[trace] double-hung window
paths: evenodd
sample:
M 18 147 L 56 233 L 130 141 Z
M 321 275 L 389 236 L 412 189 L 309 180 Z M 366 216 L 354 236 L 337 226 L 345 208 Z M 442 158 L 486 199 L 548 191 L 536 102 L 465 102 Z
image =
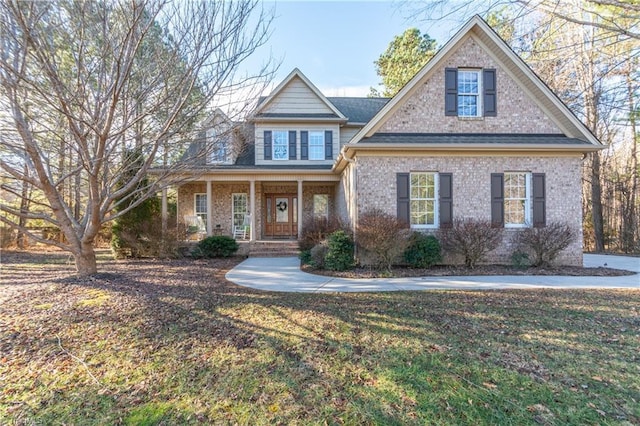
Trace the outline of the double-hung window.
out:
M 463 118 L 488 117 L 497 117 L 497 76 L 496 69 L 450 68 L 445 68 L 445 116 L 455 116 Z
M 482 115 L 481 95 L 481 70 L 460 69 L 458 72 L 457 86 L 458 92 L 458 117 L 478 117 Z
M 434 172 L 417 172 L 410 174 L 410 224 L 412 228 L 433 228 L 438 226 L 438 174 Z
M 245 217 L 248 213 L 248 198 L 246 193 L 233 193 L 232 196 L 232 211 L 233 225 L 234 227 L 243 225 L 245 221 Z
M 531 214 L 531 174 L 526 172 L 504 172 L 504 223 L 505 227 L 523 227 L 530 226 L 532 221 Z
M 194 211 L 195 215 L 201 218 L 204 224 L 208 223 L 207 222 L 207 195 L 204 193 L 196 193 L 194 196 Z
M 325 136 L 323 131 L 309 131 L 309 160 L 325 160 Z
M 288 147 L 289 147 L 288 132 L 286 131 L 273 131 L 273 160 L 288 160 L 289 156 Z
M 208 146 L 207 155 L 207 164 L 216 164 L 225 163 L 227 160 L 227 152 L 226 148 L 227 142 L 224 138 L 219 137 L 215 129 L 211 128 L 206 131 L 206 142 Z

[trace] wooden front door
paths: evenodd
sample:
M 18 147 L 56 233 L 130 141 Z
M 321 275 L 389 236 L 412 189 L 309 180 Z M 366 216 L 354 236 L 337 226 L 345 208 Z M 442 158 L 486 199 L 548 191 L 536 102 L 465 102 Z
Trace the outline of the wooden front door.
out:
M 293 194 L 266 194 L 265 197 L 264 221 L 265 227 L 264 231 L 265 237 L 278 238 L 286 238 L 297 237 L 297 196 Z

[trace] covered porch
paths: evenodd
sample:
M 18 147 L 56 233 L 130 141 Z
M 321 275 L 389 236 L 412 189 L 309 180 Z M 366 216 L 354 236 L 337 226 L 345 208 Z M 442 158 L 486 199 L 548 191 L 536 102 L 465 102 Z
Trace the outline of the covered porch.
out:
M 184 183 L 178 187 L 177 212 L 178 226 L 188 227 L 190 218 L 196 217 L 201 225 L 198 238 L 214 235 L 227 235 L 246 242 L 289 240 L 298 240 L 302 234 L 305 225 L 317 217 L 330 218 L 337 214 L 336 201 L 337 188 L 340 178 L 327 170 L 309 172 L 283 173 L 282 169 L 275 173 L 221 173 L 216 170 Z

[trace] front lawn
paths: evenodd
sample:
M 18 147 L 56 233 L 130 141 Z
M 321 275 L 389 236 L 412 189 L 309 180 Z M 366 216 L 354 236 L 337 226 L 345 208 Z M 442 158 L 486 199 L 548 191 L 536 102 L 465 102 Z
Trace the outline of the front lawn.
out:
M 88 279 L 66 278 L 72 268 L 66 256 L 46 255 L 47 263 L 33 255 L 3 253 L 0 297 L 0 424 L 357 424 L 630 424 L 640 424 L 640 290 L 582 291 L 564 290 L 450 291 L 345 294 L 297 294 L 260 292 L 235 286 L 224 279 L 224 275 L 238 260 L 104 261 L 101 269 L 110 272 Z

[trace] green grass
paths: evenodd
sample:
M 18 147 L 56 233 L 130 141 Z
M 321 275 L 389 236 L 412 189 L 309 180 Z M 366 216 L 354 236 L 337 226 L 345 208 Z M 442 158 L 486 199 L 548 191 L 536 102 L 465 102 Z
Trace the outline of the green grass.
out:
M 317 295 L 259 292 L 234 286 L 222 278 L 233 261 L 206 261 L 128 262 L 108 263 L 109 273 L 93 279 L 53 279 L 0 305 L 0 423 L 35 424 L 339 424 L 457 425 L 596 424 L 640 424 L 640 292 L 631 290 L 583 291 L 541 290 L 462 292 L 455 291 Z

